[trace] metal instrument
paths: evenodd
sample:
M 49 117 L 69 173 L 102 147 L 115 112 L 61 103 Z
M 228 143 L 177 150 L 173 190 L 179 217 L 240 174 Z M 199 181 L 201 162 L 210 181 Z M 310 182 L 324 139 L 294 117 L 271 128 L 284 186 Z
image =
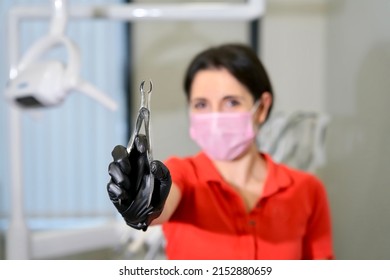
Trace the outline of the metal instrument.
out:
M 147 91 L 144 90 L 145 80 L 140 85 L 141 101 L 141 105 L 137 117 L 134 129 L 130 139 L 127 146 L 127 152 L 129 153 L 134 146 L 134 142 L 135 138 L 140 132 L 143 124 L 144 129 L 144 133 L 147 139 L 147 145 L 146 150 L 149 163 L 153 160 L 151 144 L 150 129 L 150 102 L 152 90 L 153 85 L 151 81 L 149 81 L 149 90 Z
M 134 147 L 134 142 L 136 137 L 140 132 L 143 126 L 144 130 L 143 134 L 146 136 L 147 141 L 146 154 L 149 166 L 149 175 L 145 177 L 147 181 L 146 184 L 146 190 L 149 194 L 147 205 L 150 206 L 154 185 L 154 177 L 150 171 L 150 163 L 152 162 L 153 158 L 151 145 L 150 126 L 150 102 L 152 90 L 153 85 L 151 81 L 149 81 L 149 88 L 146 92 L 144 88 L 145 84 L 144 80 L 140 85 L 141 100 L 141 104 L 136 120 L 135 126 L 133 132 L 129 141 L 127 145 L 127 151 L 129 155 L 131 151 Z

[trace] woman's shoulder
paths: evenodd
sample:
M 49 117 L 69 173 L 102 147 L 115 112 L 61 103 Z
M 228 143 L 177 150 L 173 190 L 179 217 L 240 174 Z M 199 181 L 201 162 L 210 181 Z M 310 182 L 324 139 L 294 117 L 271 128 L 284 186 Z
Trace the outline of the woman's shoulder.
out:
M 294 185 L 299 186 L 314 188 L 324 188 L 324 185 L 322 181 L 318 176 L 317 174 L 304 170 L 300 169 L 284 163 L 273 162 L 274 165 L 277 173 L 283 173 L 290 178 L 291 181 Z
M 298 169 L 282 163 L 278 163 L 278 169 L 288 175 L 290 179 L 289 192 L 294 194 L 295 196 L 299 197 L 305 201 L 319 202 L 320 201 L 327 201 L 327 190 L 325 185 L 319 177 L 314 173 L 303 170 Z
M 207 165 L 204 161 L 204 154 L 200 153 L 192 156 L 185 156 L 181 157 L 177 156 L 173 156 L 169 158 L 164 162 L 169 170 L 171 174 L 173 181 L 177 184 L 192 185 L 201 179 Z
M 196 166 L 196 162 L 197 162 L 196 156 L 172 156 L 168 158 L 167 158 L 164 163 L 167 165 L 168 169 L 187 169 L 188 171 Z

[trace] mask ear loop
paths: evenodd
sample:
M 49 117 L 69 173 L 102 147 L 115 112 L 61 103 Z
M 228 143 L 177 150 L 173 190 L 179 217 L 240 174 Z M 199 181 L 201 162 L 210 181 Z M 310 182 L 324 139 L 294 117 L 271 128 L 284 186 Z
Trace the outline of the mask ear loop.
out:
M 261 103 L 261 100 L 259 99 L 255 101 L 253 106 L 252 107 L 250 111 L 252 114 L 253 116 L 259 108 Z
M 262 125 L 263 127 L 264 122 L 262 123 L 254 124 L 253 126 L 255 133 L 255 143 L 258 151 L 260 151 L 260 149 L 258 141 L 259 133 L 261 129 Z M 250 111 L 254 119 L 258 118 L 255 115 L 258 111 L 260 107 L 261 103 L 261 99 L 260 98 L 255 101 L 253 106 Z
M 255 117 L 255 115 L 260 108 L 261 103 L 261 99 L 259 98 L 260 99 L 256 100 L 250 112 L 251 112 L 252 115 L 255 120 L 256 115 Z M 260 132 L 259 131 L 264 124 L 266 122 L 261 122 L 263 123 L 260 123 L 256 125 L 255 126 L 255 127 L 257 130 L 256 134 Z

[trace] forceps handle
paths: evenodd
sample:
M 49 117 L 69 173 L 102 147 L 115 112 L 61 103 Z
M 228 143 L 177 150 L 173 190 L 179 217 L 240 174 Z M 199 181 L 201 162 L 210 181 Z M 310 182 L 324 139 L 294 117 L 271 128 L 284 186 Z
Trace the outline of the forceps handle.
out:
M 137 136 L 141 128 L 143 120 L 143 117 L 141 115 L 141 109 L 143 109 L 142 107 L 139 111 L 134 129 L 130 139 L 127 145 L 127 151 L 129 154 L 134 144 L 135 137 Z
M 139 111 L 134 129 L 134 130 L 128 143 L 127 148 L 129 154 L 134 144 L 135 137 L 139 134 L 140 131 L 143 123 L 144 126 L 145 134 L 148 143 L 147 148 L 147 152 L 148 150 L 150 154 L 151 152 L 151 148 L 150 129 L 149 130 L 150 122 L 150 112 L 147 108 L 143 107 L 139 109 Z

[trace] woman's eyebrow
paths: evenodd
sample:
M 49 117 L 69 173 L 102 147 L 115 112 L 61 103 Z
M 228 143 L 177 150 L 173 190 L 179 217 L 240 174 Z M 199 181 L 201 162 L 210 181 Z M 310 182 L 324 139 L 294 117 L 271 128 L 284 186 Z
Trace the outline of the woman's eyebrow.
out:
M 244 100 L 244 97 L 240 95 L 227 95 L 223 97 L 223 100 L 235 99 Z
M 197 97 L 190 100 L 190 102 L 207 101 L 207 99 L 202 97 Z

